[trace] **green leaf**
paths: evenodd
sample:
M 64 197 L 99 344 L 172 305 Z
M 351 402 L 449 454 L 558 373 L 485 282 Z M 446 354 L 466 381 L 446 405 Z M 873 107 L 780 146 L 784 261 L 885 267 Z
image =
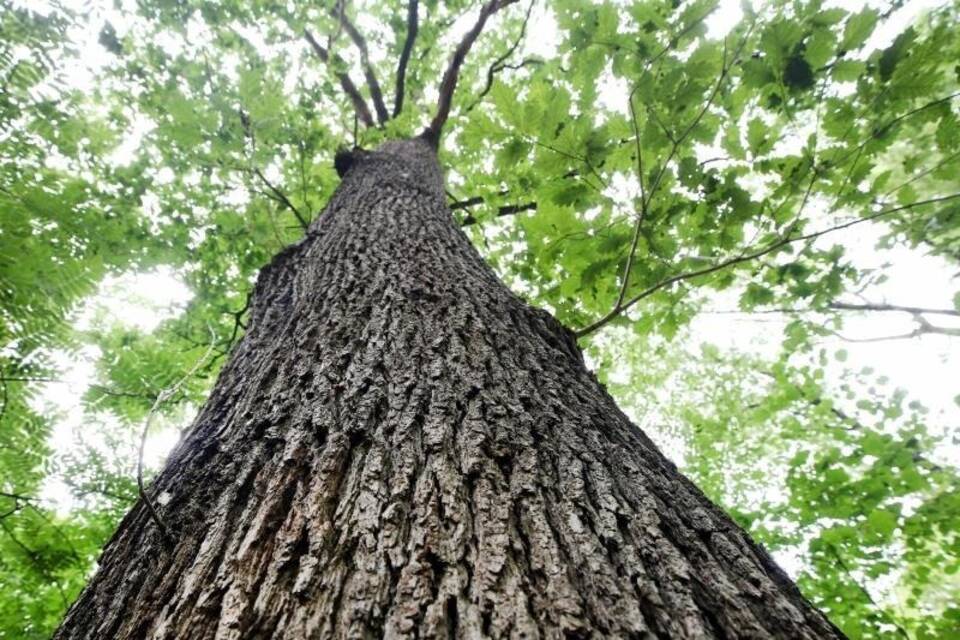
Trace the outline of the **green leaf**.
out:
M 749 149 L 754 156 L 763 155 L 771 150 L 775 142 L 772 135 L 769 127 L 758 117 L 750 120 L 748 124 L 747 133 L 747 140 Z
M 857 49 L 861 47 L 871 35 L 877 23 L 879 14 L 877 10 L 870 8 L 864 8 L 861 12 L 851 15 L 846 22 L 843 35 L 840 46 L 842 50 L 849 51 Z
M 866 66 L 862 61 L 854 60 L 838 60 L 831 69 L 831 74 L 834 79 L 840 82 L 851 82 L 856 80 L 865 72 Z
M 814 69 L 818 69 L 826 64 L 834 56 L 836 44 L 836 36 L 830 29 L 820 29 L 815 31 L 805 43 L 803 55 L 809 66 Z
M 883 540 L 888 540 L 892 535 L 897 526 L 898 520 L 897 515 L 887 510 L 882 509 L 878 509 L 873 511 L 868 515 L 866 523 L 869 529 Z

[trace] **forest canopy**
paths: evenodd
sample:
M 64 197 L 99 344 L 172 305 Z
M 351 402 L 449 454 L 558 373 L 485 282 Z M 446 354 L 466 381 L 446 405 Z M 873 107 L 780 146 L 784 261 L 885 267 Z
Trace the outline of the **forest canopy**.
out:
M 499 276 L 530 304 L 547 309 L 576 335 L 591 367 L 618 402 L 694 482 L 782 563 L 808 598 L 851 638 L 947 638 L 960 636 L 960 399 L 955 364 L 960 318 L 960 2 L 785 2 L 531 0 L 283 3 L 270 0 L 101 0 L 94 2 L 0 0 L 0 638 L 48 638 L 95 567 L 99 551 L 137 497 L 139 467 L 149 479 L 207 394 L 227 356 L 244 332 L 256 273 L 279 251 L 300 239 L 340 182 L 336 157 L 421 133 L 441 109 L 445 120 L 439 146 L 451 213 Z M 476 30 L 453 90 L 445 85 L 452 55 Z

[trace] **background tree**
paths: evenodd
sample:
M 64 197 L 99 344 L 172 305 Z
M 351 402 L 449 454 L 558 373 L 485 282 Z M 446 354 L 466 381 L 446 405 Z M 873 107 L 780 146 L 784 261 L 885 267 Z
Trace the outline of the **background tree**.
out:
M 581 333 L 597 365 L 625 358 L 620 344 L 634 336 L 652 353 L 682 340 L 687 325 L 724 293 L 742 310 L 786 315 L 784 351 L 773 363 L 753 363 L 727 354 L 711 400 L 695 372 L 699 354 L 674 353 L 676 391 L 658 404 L 689 451 L 686 467 L 710 495 L 744 513 L 742 522 L 773 548 L 806 548 L 808 593 L 851 635 L 948 636 L 956 621 L 950 577 L 957 569 L 955 479 L 927 417 L 889 394 L 823 388 L 820 341 L 858 313 L 884 313 L 882 301 L 856 297 L 886 274 L 857 265 L 834 239 L 847 228 L 883 228 L 887 244 L 906 244 L 955 260 L 957 215 L 956 6 L 947 5 L 916 22 L 875 50 L 869 42 L 874 30 L 899 19 L 893 5 L 847 12 L 810 3 L 767 6 L 722 37 L 706 29 L 717 17 L 711 3 L 615 5 L 566 2 L 533 8 L 535 21 L 551 15 L 558 25 L 555 49 L 531 52 L 524 5 L 500 13 L 466 60 L 442 149 L 453 207 L 486 257 L 515 289 Z M 5 412 L 0 436 L 9 455 L 4 547 L 16 593 L 41 593 L 4 599 L 4 619 L 16 630 L 25 618 L 49 627 L 59 609 L 55 575 L 68 598 L 75 592 L 101 538 L 133 492 L 132 473 L 96 456 L 75 456 L 71 474 L 89 501 L 63 522 L 36 502 L 47 459 L 44 421 L 26 400 L 34 379 L 55 376 L 40 356 L 54 349 L 93 343 L 102 352 L 99 379 L 85 395 L 93 416 L 115 416 L 117 438 L 134 439 L 157 394 L 185 376 L 216 334 L 215 357 L 164 410 L 202 398 L 202 390 L 243 328 L 252 274 L 277 250 L 295 240 L 338 181 L 330 160 L 340 144 L 367 146 L 420 130 L 436 101 L 431 89 L 479 6 L 414 4 L 404 13 L 391 6 L 285 8 L 256 2 L 194 7 L 158 4 L 91 18 L 112 57 L 88 92 L 30 93 L 34 83 L 52 92 L 72 19 L 68 12 L 4 11 L 4 41 L 12 43 L 3 59 L 11 105 L 4 115 L 4 231 L 27 224 L 4 267 Z M 88 335 L 71 335 L 62 321 L 105 273 L 171 264 L 195 294 L 187 310 L 147 335 L 101 325 Z M 772 512 L 747 488 L 762 478 L 730 471 L 739 445 L 768 440 L 762 452 L 792 479 L 776 526 L 748 514 Z M 406 49 L 404 109 L 382 127 L 368 76 L 380 78 L 384 110 Z M 947 291 L 940 309 L 903 311 L 916 321 L 908 334 L 950 331 L 951 301 Z M 105 519 L 73 556 L 62 539 L 86 534 L 66 528 L 102 513 Z M 40 182 L 21 177 L 33 158 L 65 158 Z M 755 412 L 754 390 L 779 400 Z M 620 97 L 601 96 L 599 80 L 622 88 Z M 634 352 L 637 371 L 663 367 Z M 875 536 L 864 545 L 853 535 L 868 523 Z M 57 121 L 51 101 L 72 126 L 42 127 Z M 812 505 L 810 495 L 847 497 Z M 33 325 L 57 320 L 57 335 Z M 12 132 L 36 131 L 18 144 Z M 304 30 L 328 53 L 324 61 Z

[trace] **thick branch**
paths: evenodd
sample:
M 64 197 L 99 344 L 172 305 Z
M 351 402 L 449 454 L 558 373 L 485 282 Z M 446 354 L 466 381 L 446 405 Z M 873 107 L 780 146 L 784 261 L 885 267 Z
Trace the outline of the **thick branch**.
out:
M 343 9 L 334 12 L 334 17 L 339 17 L 342 26 L 359 51 L 364 74 L 377 114 L 379 124 L 384 124 L 389 118 L 380 86 L 369 60 L 369 54 L 366 40 L 349 19 Z
M 396 83 L 393 116 L 395 119 L 401 113 L 405 94 L 405 83 L 407 67 L 419 29 L 418 12 L 418 0 L 410 0 L 408 5 L 407 28 L 407 34 L 399 60 L 396 75 Z
M 536 210 L 538 206 L 536 202 L 528 202 L 526 203 L 500 206 L 497 211 L 497 217 L 501 217 L 523 212 L 528 211 Z M 453 211 L 465 209 L 485 203 L 485 198 L 482 196 L 475 196 L 464 200 L 455 201 L 448 204 L 449 209 Z M 468 226 L 479 222 L 476 218 L 468 213 L 461 221 L 461 226 Z M 504 190 L 496 194 L 501 197 L 509 195 L 509 191 Z
M 346 73 L 339 71 L 334 72 L 343 90 L 351 100 L 358 118 L 368 127 L 375 126 L 373 118 L 365 101 L 354 83 Z M 304 35 L 320 59 L 326 64 L 330 64 L 331 56 L 327 49 L 317 41 L 309 30 L 305 30 Z M 335 55 L 333 58 L 335 67 L 344 65 L 342 59 Z
M 440 85 L 437 112 L 427 129 L 423 132 L 422 136 L 437 146 L 442 129 L 449 115 L 460 69 L 473 44 L 482 32 L 488 18 L 501 9 L 516 2 L 518 0 L 489 0 L 482 7 L 476 23 L 465 35 L 457 47 L 445 72 Z
M 773 252 L 789 244 L 815 239 L 826 234 L 841 230 L 897 212 L 920 206 L 948 201 L 960 198 L 959 193 L 882 210 L 866 216 L 844 223 L 806 234 L 792 237 L 788 235 L 759 250 L 749 253 L 744 253 L 711 266 L 685 273 L 677 274 L 647 288 L 626 302 L 614 306 L 612 310 L 596 321 L 585 327 L 574 332 L 579 339 L 603 327 L 625 311 L 641 300 L 660 290 L 678 282 L 710 274 L 734 265 L 753 260 Z
M 532 211 L 537 209 L 537 202 L 529 202 L 515 205 L 507 205 L 499 207 L 497 211 L 497 217 L 503 217 L 527 211 Z M 473 216 L 469 214 L 461 220 L 461 226 L 469 226 L 477 223 L 479 221 Z

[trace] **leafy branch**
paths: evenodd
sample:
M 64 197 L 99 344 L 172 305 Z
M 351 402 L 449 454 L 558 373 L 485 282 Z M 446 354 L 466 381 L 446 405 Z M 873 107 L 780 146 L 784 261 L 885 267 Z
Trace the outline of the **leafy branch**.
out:
M 635 85 L 628 98 L 628 102 L 637 156 L 637 172 L 640 189 L 640 207 L 634 227 L 634 231 L 616 302 L 614 306 L 615 310 L 622 307 L 630 284 L 630 276 L 638 247 L 644 221 L 647 215 L 649 206 L 660 184 L 668 166 L 682 144 L 700 122 L 712 104 L 728 75 L 733 63 L 737 58 L 748 40 L 753 28 L 753 23 L 740 42 L 730 61 L 727 60 L 726 39 L 724 39 L 724 47 L 721 71 L 712 91 L 700 110 L 678 138 L 673 136 L 666 126 L 660 124 L 671 143 L 671 148 L 666 159 L 649 188 L 645 194 L 641 136 L 633 98 L 639 89 L 639 84 Z M 648 63 L 648 67 L 655 60 L 660 58 L 678 42 L 679 35 Z
M 512 65 L 506 62 L 514 53 L 523 41 L 534 4 L 531 0 L 524 17 L 519 34 L 511 46 L 500 56 L 493 61 L 487 69 L 485 86 L 470 105 L 466 109 L 467 112 L 472 111 L 486 96 L 492 88 L 495 75 L 501 71 L 508 69 L 518 69 L 531 64 L 542 64 L 541 60 L 534 58 L 529 58 L 524 60 L 520 63 Z
M 254 175 L 267 187 L 268 191 L 258 191 L 263 195 L 277 202 L 291 211 L 296 218 L 301 227 L 306 231 L 309 226 L 309 221 L 279 188 L 274 185 L 263 173 L 258 167 L 252 165 L 252 159 L 251 164 L 250 172 Z M 245 134 L 251 142 L 254 153 L 256 149 L 256 138 L 254 134 L 251 121 L 249 116 L 245 111 L 241 110 L 240 115 L 241 122 L 243 126 Z
M 759 250 L 741 254 L 711 266 L 672 276 L 654 284 L 628 300 L 615 305 L 613 309 L 596 321 L 574 332 L 577 338 L 583 337 L 605 326 L 621 314 L 640 301 L 665 288 L 679 282 L 711 274 L 732 266 L 757 259 L 792 243 L 813 240 L 833 232 L 841 230 L 891 214 L 921 206 L 948 201 L 960 198 L 960 193 L 934 198 L 882 210 L 866 216 L 820 230 L 796 236 L 789 235 L 795 225 L 791 223 L 786 235 Z

